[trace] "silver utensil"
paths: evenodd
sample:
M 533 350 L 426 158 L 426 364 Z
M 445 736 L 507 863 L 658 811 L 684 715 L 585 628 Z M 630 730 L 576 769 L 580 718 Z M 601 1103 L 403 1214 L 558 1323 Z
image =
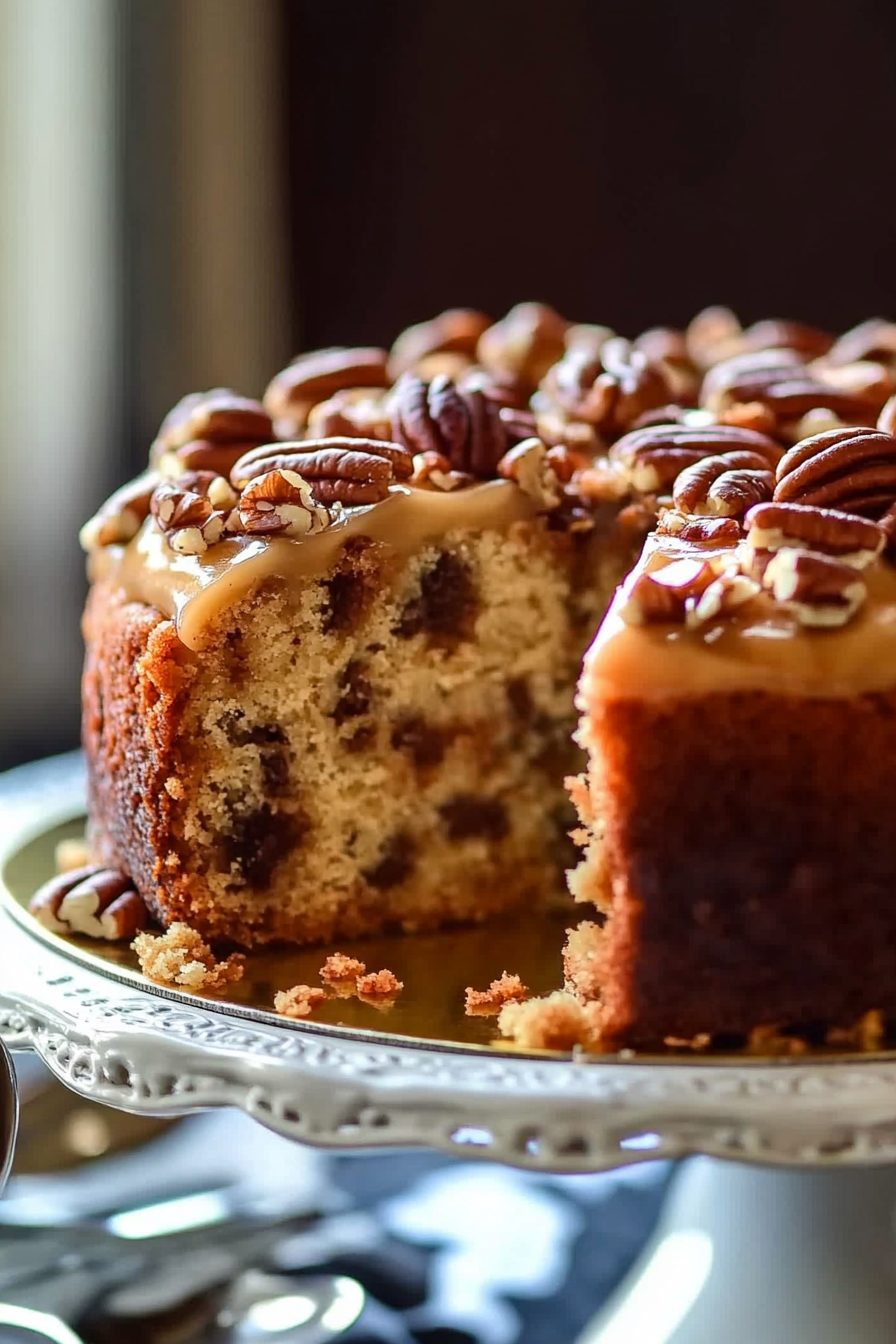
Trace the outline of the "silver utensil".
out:
M 217 1315 L 214 1339 L 219 1344 L 325 1344 L 345 1333 L 358 1319 L 364 1306 L 365 1294 L 360 1284 L 348 1277 L 324 1275 L 295 1279 L 248 1270 L 234 1284 Z
M 18 1090 L 15 1072 L 11 1057 L 5 1045 L 0 1040 L 0 1193 L 4 1188 L 12 1166 L 19 1119 L 19 1103 Z
M 5 1337 L 11 1340 L 20 1337 L 24 1344 L 30 1339 L 43 1339 L 54 1344 L 83 1344 L 82 1340 L 59 1317 L 29 1308 L 0 1304 L 0 1327 L 12 1328 L 14 1334 L 5 1333 Z

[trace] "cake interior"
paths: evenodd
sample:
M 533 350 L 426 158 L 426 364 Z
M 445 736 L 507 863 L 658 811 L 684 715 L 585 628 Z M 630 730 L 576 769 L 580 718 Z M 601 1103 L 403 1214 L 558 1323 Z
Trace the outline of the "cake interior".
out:
M 89 754 L 113 768 L 94 771 L 94 789 L 114 787 L 114 745 L 134 736 L 138 757 L 146 758 L 146 733 L 158 732 L 154 771 L 142 778 L 133 809 L 97 796 L 93 844 L 105 861 L 121 863 L 141 881 L 142 835 L 153 829 L 154 869 L 142 874 L 143 895 L 166 922 L 182 916 L 204 934 L 250 944 L 275 940 L 314 942 L 396 926 L 412 930 L 488 915 L 564 893 L 563 871 L 575 856 L 567 835 L 573 820 L 562 779 L 581 762 L 572 742 L 574 683 L 587 640 L 631 556 L 632 543 L 615 535 L 609 515 L 605 527 L 582 534 L 550 530 L 542 518 L 474 533 L 456 531 L 405 556 L 382 544 L 354 537 L 328 574 L 290 585 L 272 575 L 207 625 L 200 649 L 160 644 L 158 632 L 170 622 L 146 623 L 146 608 L 123 602 L 113 583 L 96 583 L 87 620 L 86 703 L 122 701 L 120 679 L 126 675 L 144 683 L 127 689 L 127 703 L 149 703 L 145 720 L 124 722 L 107 713 L 86 718 Z M 132 640 L 135 609 L 143 626 L 140 656 L 111 657 L 111 645 Z

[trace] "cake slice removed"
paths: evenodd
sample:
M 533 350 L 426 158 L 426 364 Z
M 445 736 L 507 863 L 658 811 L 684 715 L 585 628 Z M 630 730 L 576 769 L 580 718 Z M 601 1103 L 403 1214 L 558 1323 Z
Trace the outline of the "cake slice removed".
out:
M 842 429 L 803 441 L 781 458 L 773 477 L 712 458 L 674 486 L 675 502 L 616 598 L 586 657 L 579 687 L 580 741 L 589 754 L 588 771 L 572 784 L 588 850 L 571 878 L 573 894 L 602 913 L 571 932 L 565 955 L 567 982 L 581 1000 L 600 1003 L 597 1035 L 603 1047 L 624 1044 L 650 1048 L 767 1028 L 812 1030 L 853 1025 L 867 1013 L 896 1014 L 896 569 L 887 555 L 896 495 L 896 438 L 875 431 Z

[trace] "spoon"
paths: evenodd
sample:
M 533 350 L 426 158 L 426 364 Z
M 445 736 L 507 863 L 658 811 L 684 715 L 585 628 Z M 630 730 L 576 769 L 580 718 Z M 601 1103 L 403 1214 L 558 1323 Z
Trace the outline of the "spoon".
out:
M 361 1285 L 351 1278 L 335 1275 L 306 1276 L 299 1279 L 252 1270 L 242 1274 L 234 1284 L 217 1315 L 214 1339 L 222 1344 L 327 1344 L 347 1331 L 358 1319 L 365 1304 L 365 1294 Z
M 0 1192 L 1 1194 L 9 1176 L 12 1165 L 19 1120 L 19 1105 L 18 1090 L 15 1072 L 10 1055 L 5 1045 L 0 1040 Z

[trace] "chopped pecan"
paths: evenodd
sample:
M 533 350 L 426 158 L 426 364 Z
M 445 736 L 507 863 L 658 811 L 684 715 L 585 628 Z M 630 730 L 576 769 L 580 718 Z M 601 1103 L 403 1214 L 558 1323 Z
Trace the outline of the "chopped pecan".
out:
M 777 462 L 781 449 L 773 440 L 754 431 L 734 426 L 716 425 L 674 425 L 652 426 L 630 432 L 614 444 L 609 453 L 610 460 L 624 471 L 635 489 L 644 492 L 660 492 L 670 488 L 681 471 L 708 456 L 739 450 L 754 452 L 765 459 L 770 467 Z
M 292 469 L 271 469 L 248 482 L 242 491 L 238 509 L 241 526 L 246 533 L 259 535 L 283 534 L 288 536 L 299 537 L 322 531 L 332 521 L 327 508 L 313 497 L 310 484 Z
M 603 344 L 599 358 L 580 348 L 573 348 L 548 372 L 542 383 L 542 389 L 570 418 L 591 424 L 601 432 L 611 434 L 623 432 L 646 411 L 672 401 L 672 387 L 661 366 L 650 362 L 647 355 L 622 338 L 614 337 Z
M 607 341 L 616 337 L 618 333 L 606 326 L 597 324 L 582 324 L 569 325 L 564 336 L 564 346 L 567 351 L 578 349 L 591 354 L 594 358 L 599 359 L 602 348 Z
M 847 428 L 825 432 L 801 441 L 786 453 L 778 463 L 774 500 L 840 508 L 845 511 L 875 517 L 885 512 L 896 499 L 896 437 L 880 430 Z
M 865 518 L 842 511 L 792 503 L 769 502 L 757 505 L 748 512 L 745 522 L 748 532 L 747 542 L 753 554 L 774 553 L 784 548 L 809 550 L 835 557 L 854 568 L 862 568 L 879 554 L 885 544 L 885 534 L 879 525 Z
M 741 540 L 742 532 L 739 522 L 734 517 L 689 517 L 675 510 L 666 509 L 661 515 L 656 528 L 658 535 L 674 536 L 690 544 L 709 545 L 716 547 L 735 545 Z
M 274 377 L 264 393 L 264 406 L 277 425 L 278 437 L 292 437 L 303 429 L 312 407 L 344 389 L 387 387 L 390 381 L 387 370 L 388 356 L 385 350 L 371 347 L 359 348 L 334 347 L 302 354 Z
M 826 356 L 827 363 L 834 366 L 869 360 L 886 365 L 891 371 L 896 372 L 896 324 L 881 318 L 872 318 L 861 323 L 844 333 L 836 340 Z
M 506 316 L 482 333 L 477 346 L 477 360 L 490 370 L 515 376 L 533 388 L 539 383 L 549 368 L 564 354 L 564 337 L 570 324 L 548 305 L 529 302 L 516 305 Z
M 160 479 L 157 472 L 149 471 L 114 492 L 98 511 L 82 528 L 79 535 L 80 544 L 85 551 L 114 544 L 126 544 L 136 535 L 145 519 L 149 516 L 151 499 Z
M 452 470 L 468 473 L 480 479 L 493 477 L 498 462 L 507 448 L 510 436 L 500 417 L 500 406 L 480 390 L 462 388 L 446 377 L 438 377 L 428 384 L 413 374 L 405 374 L 397 383 L 393 393 L 393 438 L 415 455 L 434 451 L 447 459 Z
M 515 481 L 522 491 L 535 501 L 540 511 L 549 511 L 559 507 L 563 499 L 563 491 L 560 477 L 551 459 L 551 453 L 558 450 L 549 450 L 539 438 L 533 437 L 518 443 L 501 458 L 497 466 L 498 476 Z
M 674 560 L 664 566 L 640 573 L 628 588 L 625 601 L 618 613 L 627 624 L 642 624 L 658 622 L 684 622 L 690 601 L 695 603 L 716 577 L 716 571 L 708 561 L 700 558 L 685 558 Z
M 497 372 L 474 364 L 461 371 L 454 379 L 458 388 L 462 393 L 471 392 L 480 392 L 500 409 L 524 410 L 529 406 L 530 386 L 512 374 Z M 423 381 L 432 381 L 431 377 Z
M 760 402 L 748 402 L 744 403 L 736 403 L 717 416 L 717 423 L 751 429 L 768 436 L 774 434 L 777 424 L 775 415 Z
M 181 554 L 202 555 L 209 546 L 220 540 L 239 497 L 226 479 L 211 472 L 194 471 L 182 474 L 177 480 L 162 482 L 153 493 L 151 501 L 152 514 L 170 547 Z
M 761 590 L 760 584 L 753 578 L 741 572 L 735 564 L 721 572 L 696 598 L 686 602 L 686 623 L 691 628 L 696 628 L 729 612 L 755 597 Z
M 473 361 L 479 339 L 491 324 L 491 319 L 483 313 L 467 308 L 448 309 L 432 319 L 413 325 L 401 333 L 394 343 L 389 354 L 388 369 L 390 381 L 397 381 L 401 374 L 409 370 L 419 371 L 416 366 L 430 355 L 445 353 L 459 354 Z
M 705 458 L 682 471 L 676 479 L 673 488 L 673 502 L 676 509 L 685 514 L 740 517 L 753 505 L 772 497 L 775 485 L 775 477 L 766 458 L 754 452 L 741 450 Z
M 92 865 L 66 872 L 50 880 L 35 893 L 28 908 L 41 925 L 56 933 L 77 934 L 110 941 L 130 939 L 147 925 L 147 911 L 130 878 L 119 871 Z
M 389 408 L 383 389 L 358 387 L 339 391 L 326 400 L 315 405 L 309 413 L 307 423 L 307 437 L 313 439 L 340 437 L 372 439 L 376 441 L 387 441 L 391 432 Z
M 414 469 L 412 456 L 399 444 L 374 439 L 335 438 L 266 445 L 253 451 L 236 463 L 231 473 L 231 483 L 239 489 L 255 476 L 271 470 L 285 470 L 300 474 L 310 485 L 315 500 L 326 505 L 338 503 L 350 506 L 374 503 L 386 498 L 392 483 L 410 478 Z
M 793 548 L 782 548 L 771 558 L 763 574 L 762 585 L 771 591 L 776 600 L 791 607 L 802 624 L 817 627 L 839 627 L 849 621 L 864 601 L 867 591 L 864 581 L 851 566 L 824 554 Z
M 468 473 L 453 471 L 449 460 L 442 454 L 432 450 L 418 454 L 413 457 L 414 471 L 409 483 L 417 487 L 430 486 L 438 490 L 449 492 L 475 483 L 475 478 Z

